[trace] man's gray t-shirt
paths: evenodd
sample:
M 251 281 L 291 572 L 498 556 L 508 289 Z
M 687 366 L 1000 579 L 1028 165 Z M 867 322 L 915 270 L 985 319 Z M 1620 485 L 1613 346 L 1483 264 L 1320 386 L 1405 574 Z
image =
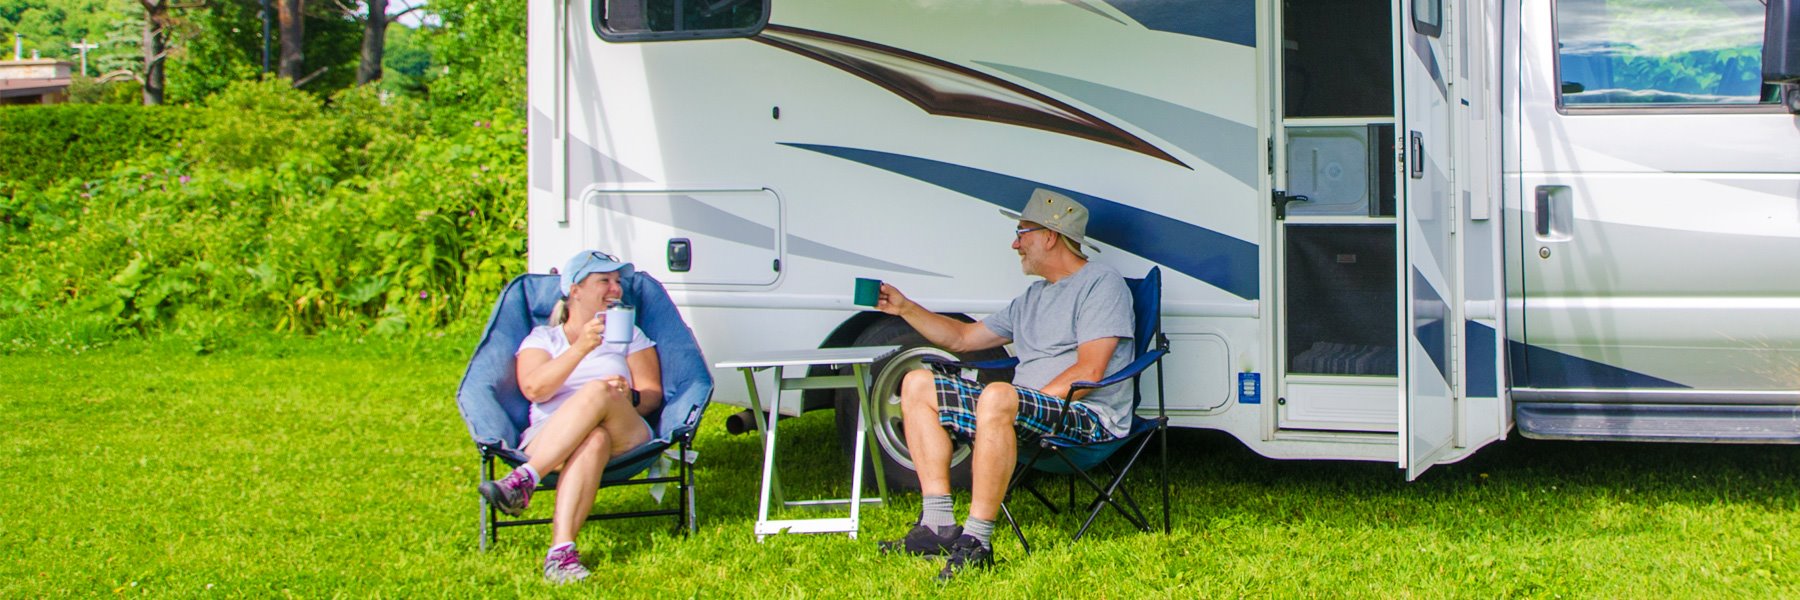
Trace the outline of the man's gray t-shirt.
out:
M 1109 374 L 1122 369 L 1134 359 L 1132 297 L 1123 277 L 1111 267 L 1089 261 L 1081 270 L 1055 283 L 1041 280 L 1034 283 L 1003 310 L 984 319 L 982 323 L 998 336 L 1012 340 L 1019 364 L 1015 371 L 1013 384 L 1034 389 L 1040 389 L 1077 362 L 1077 347 L 1082 343 L 1108 337 L 1120 338 L 1105 370 Z M 1094 391 L 1080 400 L 1098 413 L 1109 432 L 1122 437 L 1130 428 L 1131 394 L 1128 386 L 1115 385 Z

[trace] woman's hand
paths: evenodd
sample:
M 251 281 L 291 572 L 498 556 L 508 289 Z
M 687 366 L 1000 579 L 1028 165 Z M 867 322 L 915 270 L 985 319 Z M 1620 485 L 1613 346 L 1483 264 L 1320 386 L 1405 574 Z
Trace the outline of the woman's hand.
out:
M 580 333 L 572 345 L 584 356 L 599 347 L 602 343 L 605 326 L 604 313 L 596 313 L 589 321 L 582 325 Z

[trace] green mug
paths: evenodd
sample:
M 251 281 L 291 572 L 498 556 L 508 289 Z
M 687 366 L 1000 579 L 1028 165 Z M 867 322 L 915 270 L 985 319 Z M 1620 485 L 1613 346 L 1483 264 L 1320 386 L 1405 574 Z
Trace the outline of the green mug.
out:
M 857 305 L 872 307 L 876 306 L 879 300 L 882 282 L 878 279 L 862 278 L 856 278 L 853 303 Z

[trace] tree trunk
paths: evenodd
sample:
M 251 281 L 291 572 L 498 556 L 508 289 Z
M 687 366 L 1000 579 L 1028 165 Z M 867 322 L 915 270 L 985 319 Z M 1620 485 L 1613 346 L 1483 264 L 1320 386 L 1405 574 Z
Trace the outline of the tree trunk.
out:
M 144 105 L 159 105 L 163 103 L 165 92 L 164 66 L 166 55 L 164 40 L 169 8 L 166 0 L 141 0 L 145 13 L 142 44 L 142 53 L 144 61 L 142 96 Z
M 277 6 L 280 48 L 278 70 L 278 75 L 295 82 L 306 75 L 302 72 L 304 28 L 303 0 L 277 0 Z
M 381 80 L 383 74 L 382 67 L 385 44 L 385 31 L 390 21 L 386 13 L 389 0 L 366 0 L 368 13 L 365 22 L 364 33 L 357 79 L 358 86 Z

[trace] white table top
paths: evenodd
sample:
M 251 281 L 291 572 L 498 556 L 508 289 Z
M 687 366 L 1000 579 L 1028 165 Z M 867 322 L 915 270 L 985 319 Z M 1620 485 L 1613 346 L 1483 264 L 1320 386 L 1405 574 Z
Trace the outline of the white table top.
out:
M 724 361 L 715 364 L 715 368 L 753 368 L 822 365 L 870 364 L 895 352 L 901 347 L 897 345 L 801 349 L 762 352 L 736 360 Z

